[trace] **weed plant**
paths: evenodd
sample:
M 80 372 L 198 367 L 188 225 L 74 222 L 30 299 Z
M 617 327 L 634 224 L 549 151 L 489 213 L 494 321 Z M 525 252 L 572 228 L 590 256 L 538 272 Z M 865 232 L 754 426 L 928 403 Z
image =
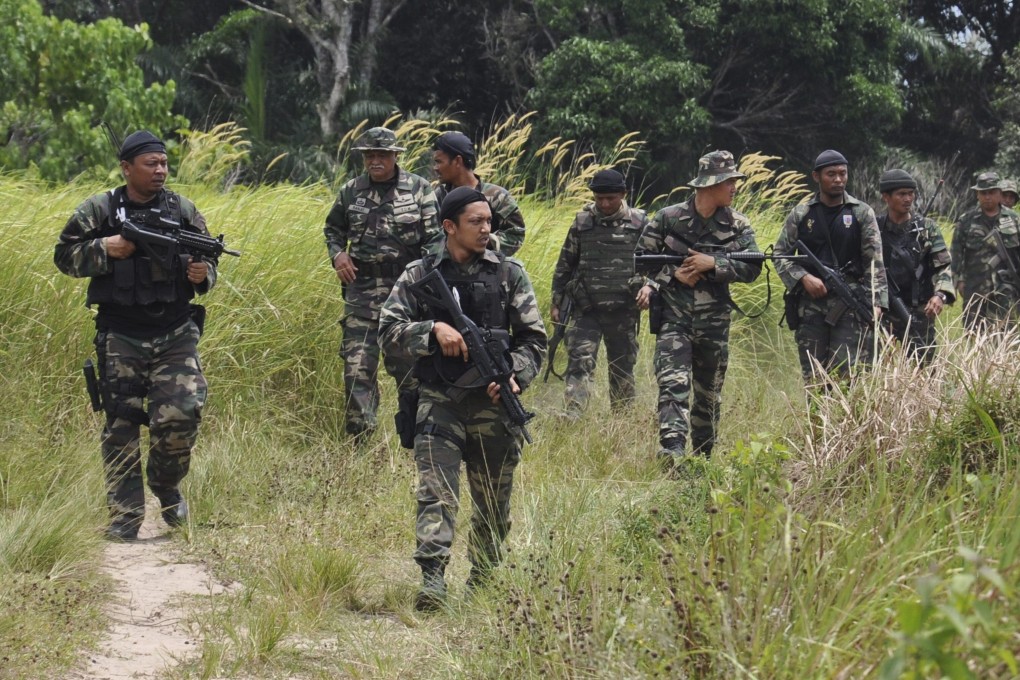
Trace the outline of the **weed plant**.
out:
M 192 601 L 187 615 L 201 639 L 197 656 L 163 672 L 166 677 L 620 678 L 1017 677 L 1018 432 L 1020 355 L 1014 330 L 964 335 L 954 314 L 940 325 L 940 353 L 930 368 L 920 368 L 889 342 L 872 369 L 804 391 L 791 334 L 778 326 L 778 304 L 756 319 L 735 317 L 719 444 L 711 460 L 671 480 L 658 469 L 651 336 L 642 335 L 636 405 L 626 414 L 610 414 L 603 360 L 590 410 L 577 423 L 560 419 L 562 383 L 536 381 L 523 398 L 538 414 L 517 476 L 507 560 L 487 587 L 469 595 L 463 531 L 448 573 L 452 591 L 448 609 L 428 617 L 412 611 L 419 574 L 412 561 L 415 473 L 410 453 L 400 448 L 386 416 L 394 411 L 394 385 L 384 377 L 380 431 L 360 446 L 343 435 L 342 365 L 336 355 L 342 306 L 338 283 L 328 265 L 320 227 L 334 197 L 327 185 L 231 187 L 204 181 L 174 187 L 197 202 L 211 227 L 245 255 L 221 261 L 219 286 L 203 300 L 210 315 L 201 350 L 211 391 L 191 474 L 183 487 L 192 507 L 192 525 L 174 535 L 173 547 L 241 586 L 224 595 Z M 107 585 L 97 571 L 105 516 L 97 437 L 101 417 L 89 411 L 79 368 L 91 349 L 90 313 L 83 308 L 85 284 L 62 275 L 51 265 L 52 244 L 74 206 L 101 186 L 78 184 L 56 190 L 8 175 L 0 180 L 0 379 L 9 412 L 0 430 L 0 677 L 59 676 L 97 638 Z M 806 194 L 802 178 L 769 172 L 770 158 L 748 157 L 742 164 L 749 177 L 737 207 L 751 216 L 761 247 L 773 242 L 787 211 Z M 530 233 L 521 254 L 546 309 L 553 266 L 575 205 L 526 195 L 520 199 Z M 498 142 L 489 139 L 491 177 L 521 177 Z M 763 303 L 762 282 L 734 288 L 734 298 L 746 309 Z M 496 135 L 506 141 L 522 131 L 510 127 Z M 460 518 L 471 511 L 465 494 Z

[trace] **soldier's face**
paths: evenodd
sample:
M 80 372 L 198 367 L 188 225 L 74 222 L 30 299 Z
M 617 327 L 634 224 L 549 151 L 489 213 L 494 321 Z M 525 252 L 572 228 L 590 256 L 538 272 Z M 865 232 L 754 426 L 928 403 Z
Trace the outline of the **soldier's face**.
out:
M 978 190 L 977 195 L 980 208 L 986 213 L 993 214 L 997 212 L 1002 200 L 1002 193 L 1000 189 L 992 189 L 988 190 Z
M 839 199 L 843 196 L 848 178 L 848 171 L 846 165 L 835 165 L 826 167 L 812 173 L 815 180 L 818 184 L 821 192 L 827 196 L 834 199 Z
M 1008 208 L 1013 208 L 1016 204 L 1018 200 L 1018 195 L 1012 191 L 1002 192 L 1002 205 Z
M 594 203 L 598 211 L 603 215 L 607 216 L 612 215 L 618 211 L 621 207 L 625 196 L 624 192 L 616 193 L 602 193 L 594 194 Z
M 444 220 L 443 226 L 447 236 L 447 243 L 452 252 L 465 251 L 476 254 L 484 252 L 488 243 L 492 222 L 491 209 L 487 201 L 477 201 L 467 205 L 455 222 L 451 220 Z
M 908 214 L 911 210 L 916 197 L 916 193 L 914 189 L 906 188 L 895 189 L 895 190 L 883 193 L 882 197 L 891 215 L 899 216 Z
M 731 205 L 737 191 L 737 178 L 730 178 L 718 184 L 698 190 L 706 192 L 717 207 L 727 207 Z
M 366 171 L 372 180 L 378 182 L 382 182 L 391 179 L 395 173 L 396 159 L 396 152 L 383 150 L 371 150 L 362 152 Z
M 448 154 L 439 150 L 433 151 L 433 170 L 440 182 L 444 183 L 453 182 L 459 174 L 460 168 L 460 164 L 455 161 L 459 156 L 452 159 Z
M 168 163 L 166 153 L 152 152 L 137 156 L 130 160 L 121 162 L 121 168 L 127 184 L 135 194 L 145 197 L 155 196 L 163 187 L 168 174 Z

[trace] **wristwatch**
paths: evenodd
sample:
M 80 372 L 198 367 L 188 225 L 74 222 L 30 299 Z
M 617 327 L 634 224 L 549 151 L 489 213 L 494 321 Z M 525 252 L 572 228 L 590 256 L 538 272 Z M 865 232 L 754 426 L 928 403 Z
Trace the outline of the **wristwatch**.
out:
M 947 296 L 945 292 L 941 291 L 936 291 L 936 295 L 941 299 L 943 303 L 947 303 Z

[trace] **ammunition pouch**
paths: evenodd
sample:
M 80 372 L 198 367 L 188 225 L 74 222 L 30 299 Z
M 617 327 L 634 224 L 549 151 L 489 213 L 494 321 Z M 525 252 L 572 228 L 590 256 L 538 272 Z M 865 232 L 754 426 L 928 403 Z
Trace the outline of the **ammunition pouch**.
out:
M 419 394 L 419 390 L 405 390 L 398 393 L 398 409 L 394 417 L 395 426 L 402 448 L 413 449 L 416 432 L 416 422 Z

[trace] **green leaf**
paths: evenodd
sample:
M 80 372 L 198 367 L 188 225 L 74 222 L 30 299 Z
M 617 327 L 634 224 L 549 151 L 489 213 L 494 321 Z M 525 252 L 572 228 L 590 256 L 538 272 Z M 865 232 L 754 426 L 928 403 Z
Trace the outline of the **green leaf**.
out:
M 901 629 L 905 633 L 909 635 L 914 635 L 920 631 L 924 617 L 924 607 L 918 602 L 904 602 L 899 605 L 898 610 L 898 617 Z

